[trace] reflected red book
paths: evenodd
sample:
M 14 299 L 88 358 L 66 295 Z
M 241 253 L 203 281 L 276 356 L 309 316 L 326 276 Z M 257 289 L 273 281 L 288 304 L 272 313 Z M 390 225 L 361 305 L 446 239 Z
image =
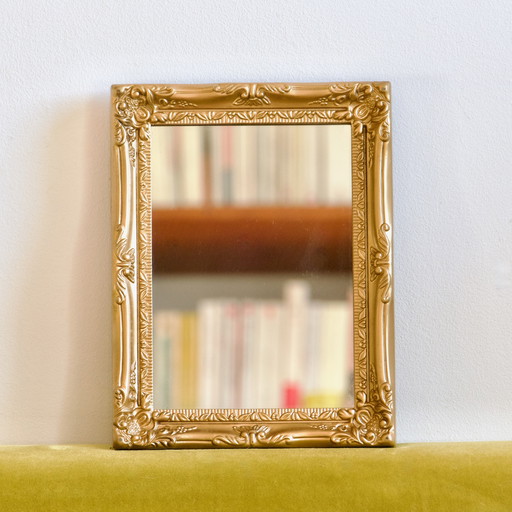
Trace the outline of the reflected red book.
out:
M 284 399 L 284 408 L 300 408 L 302 403 L 302 395 L 300 387 L 298 383 L 289 383 L 285 385 L 284 394 L 285 394 Z

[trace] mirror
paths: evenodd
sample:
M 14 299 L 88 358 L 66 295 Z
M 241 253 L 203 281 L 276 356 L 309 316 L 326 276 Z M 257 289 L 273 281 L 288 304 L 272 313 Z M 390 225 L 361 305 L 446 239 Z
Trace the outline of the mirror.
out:
M 151 153 L 152 180 L 153 270 L 154 406 L 163 409 L 348 407 L 353 404 L 352 245 L 351 125 L 303 125 L 246 126 L 234 125 L 153 127 Z
M 113 304 L 113 436 L 115 449 L 270 447 L 392 446 L 395 441 L 394 408 L 390 88 L 387 82 L 309 84 L 249 83 L 179 85 L 116 85 L 112 87 Z

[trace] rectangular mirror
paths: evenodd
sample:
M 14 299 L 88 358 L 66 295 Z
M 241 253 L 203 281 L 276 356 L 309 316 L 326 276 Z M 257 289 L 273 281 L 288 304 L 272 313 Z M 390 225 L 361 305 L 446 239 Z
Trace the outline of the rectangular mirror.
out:
M 264 125 L 166 126 L 153 128 L 151 149 L 152 199 L 154 406 L 161 409 L 345 407 L 352 404 L 353 361 L 352 292 L 351 124 L 330 125 Z
M 391 264 L 391 226 L 389 84 L 385 83 L 341 84 L 230 84 L 195 86 L 113 86 L 114 330 L 114 447 L 119 448 L 262 447 L 272 446 L 385 446 L 394 444 Z

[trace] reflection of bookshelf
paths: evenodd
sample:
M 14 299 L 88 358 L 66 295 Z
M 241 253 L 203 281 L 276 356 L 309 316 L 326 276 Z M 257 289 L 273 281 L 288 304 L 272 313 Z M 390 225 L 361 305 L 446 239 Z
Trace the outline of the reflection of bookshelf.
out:
M 260 408 L 341 407 L 352 403 L 351 385 L 353 381 L 352 324 L 352 308 L 350 300 L 312 300 L 308 281 L 295 279 L 284 282 L 283 293 L 281 299 L 263 300 L 226 298 L 200 299 L 194 311 L 159 309 L 154 316 L 154 358 L 155 408 Z
M 281 206 L 264 206 L 260 207 L 221 207 L 153 209 L 153 264 L 155 273 L 248 272 L 338 272 L 350 271 L 352 254 L 352 214 L 350 206 L 317 206 L 309 207 Z

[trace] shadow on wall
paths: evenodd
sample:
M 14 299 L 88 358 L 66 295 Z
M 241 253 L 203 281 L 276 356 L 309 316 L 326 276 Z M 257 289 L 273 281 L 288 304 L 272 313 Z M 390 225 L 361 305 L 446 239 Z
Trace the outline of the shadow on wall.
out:
M 51 119 L 34 143 L 34 179 L 40 182 L 33 212 L 39 212 L 32 220 L 34 235 L 26 239 L 22 270 L 24 277 L 17 288 L 19 295 L 13 306 L 19 338 L 13 363 L 22 376 L 11 390 L 10 396 L 19 407 L 18 432 L 11 436 L 24 443 L 108 443 L 111 438 L 111 365 L 110 246 L 109 92 L 107 88 L 102 98 L 74 101 L 57 105 L 43 113 L 42 120 Z
M 62 440 L 76 438 L 80 442 L 110 442 L 112 418 L 111 307 L 110 156 L 110 92 L 107 87 L 104 97 L 90 100 L 85 104 L 81 115 L 77 121 L 82 123 L 82 139 L 76 153 L 83 155 L 82 165 L 78 164 L 81 202 L 77 205 L 78 215 L 72 251 L 72 270 L 69 281 L 69 303 L 70 309 L 69 338 L 71 342 L 67 370 L 67 380 L 64 392 L 61 429 Z

